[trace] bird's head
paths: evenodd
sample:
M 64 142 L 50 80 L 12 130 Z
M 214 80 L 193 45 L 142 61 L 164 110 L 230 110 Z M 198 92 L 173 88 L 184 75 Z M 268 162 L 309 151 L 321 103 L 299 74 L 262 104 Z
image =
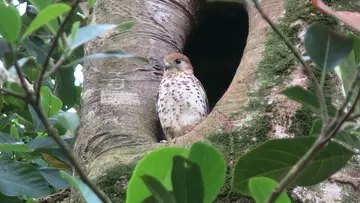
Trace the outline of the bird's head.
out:
M 165 74 L 168 74 L 181 71 L 191 74 L 193 74 L 193 68 L 190 61 L 185 55 L 178 53 L 168 54 L 164 59 L 165 67 Z

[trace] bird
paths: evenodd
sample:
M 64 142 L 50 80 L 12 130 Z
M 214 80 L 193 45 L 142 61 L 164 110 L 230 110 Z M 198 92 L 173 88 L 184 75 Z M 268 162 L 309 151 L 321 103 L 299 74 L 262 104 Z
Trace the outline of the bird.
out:
M 160 83 L 157 98 L 156 107 L 162 129 L 167 140 L 173 139 L 181 136 L 189 132 L 207 116 L 209 112 L 209 106 L 206 92 L 200 81 L 195 76 L 193 67 L 188 57 L 180 53 L 173 53 L 164 57 L 164 64 L 165 64 L 163 77 Z

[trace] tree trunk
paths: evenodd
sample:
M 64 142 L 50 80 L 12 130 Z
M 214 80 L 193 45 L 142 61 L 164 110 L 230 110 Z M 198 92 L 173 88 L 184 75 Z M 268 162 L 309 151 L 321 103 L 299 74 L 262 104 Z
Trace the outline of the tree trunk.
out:
M 162 75 L 162 60 L 165 55 L 175 52 L 180 52 L 195 17 L 195 12 L 198 2 L 193 0 L 178 0 L 174 1 L 152 0 L 97 0 L 90 24 L 112 23 L 116 24 L 128 20 L 136 20 L 136 25 L 131 30 L 126 32 L 119 30 L 113 31 L 88 43 L 85 48 L 86 54 L 115 50 L 121 50 L 128 53 L 133 53 L 151 59 L 149 64 L 135 60 L 104 60 L 92 61 L 85 64 L 84 75 L 84 83 L 81 108 L 81 124 L 75 147 L 75 153 L 90 174 L 94 175 L 101 170 L 111 167 L 112 164 L 130 161 L 132 157 L 138 156 L 142 147 L 156 143 L 158 134 L 157 117 L 155 106 L 157 91 Z
M 81 113 L 81 124 L 75 145 L 75 154 L 92 179 L 102 182 L 103 177 L 116 179 L 111 187 L 116 191 L 121 189 L 127 191 L 121 181 L 131 176 L 131 172 L 124 172 L 128 167 L 132 167 L 147 152 L 153 149 L 165 145 L 157 143 L 158 129 L 158 123 L 155 107 L 157 89 L 162 76 L 162 58 L 166 55 L 173 52 L 180 52 L 196 18 L 196 10 L 200 3 L 199 0 L 145 0 L 97 0 L 90 24 L 119 23 L 127 20 L 136 19 L 136 26 L 129 31 L 113 31 L 86 44 L 86 54 L 96 53 L 113 50 L 121 50 L 150 58 L 150 64 L 134 60 L 99 60 L 85 63 Z M 228 90 L 217 104 L 206 120 L 189 133 L 168 143 L 170 145 L 187 146 L 196 141 L 204 139 L 208 139 L 222 150 L 230 166 L 238 156 L 270 137 L 281 137 L 289 134 L 287 130 L 291 125 L 291 120 L 296 119 L 295 113 L 300 106 L 285 99 L 277 94 L 286 86 L 293 85 L 293 80 L 306 86 L 306 78 L 298 68 L 294 67 L 290 68 L 282 84 L 276 84 L 272 81 L 285 75 L 283 71 L 275 77 L 263 82 L 263 75 L 266 75 L 266 68 L 273 70 L 277 64 L 264 68 L 263 60 L 268 60 L 269 56 L 264 52 L 269 26 L 261 17 L 253 6 L 248 6 L 249 22 L 249 35 L 243 57 L 235 76 Z M 261 3 L 265 11 L 275 22 L 285 11 L 284 4 L 309 4 L 309 1 L 283 0 L 262 0 Z M 219 202 L 237 202 L 240 197 L 236 196 L 232 199 L 233 193 L 230 189 L 222 192 Z M 342 185 L 336 194 L 340 195 L 344 188 Z M 112 190 L 102 189 L 110 195 Z M 332 199 L 327 202 L 342 202 Z M 310 190 L 300 194 L 311 194 Z M 320 190 L 315 196 L 325 192 Z M 283 46 L 280 40 L 278 47 Z

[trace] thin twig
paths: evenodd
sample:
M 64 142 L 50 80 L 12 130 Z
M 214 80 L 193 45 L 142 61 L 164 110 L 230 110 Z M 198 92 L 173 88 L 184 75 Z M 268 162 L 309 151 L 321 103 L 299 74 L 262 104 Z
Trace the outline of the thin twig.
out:
M 8 46 L 11 53 L 13 54 L 14 66 L 20 81 L 22 87 L 25 91 L 26 93 L 30 93 L 29 88 L 25 80 L 25 78 L 22 73 L 21 68 L 18 63 L 16 54 L 16 50 L 13 49 L 13 44 L 12 46 L 9 42 Z
M 292 44 L 290 41 L 265 13 L 262 8 L 258 0 L 253 0 L 255 6 L 263 18 L 263 19 L 267 21 L 268 23 L 276 33 L 280 36 L 287 46 L 293 53 L 304 68 L 309 77 L 312 81 L 316 89 L 316 94 L 318 99 L 320 103 L 320 107 L 323 119 L 323 126 L 324 124 L 325 126 L 328 121 L 328 117 L 327 108 L 324 95 L 322 91 L 322 89 L 310 67 L 302 58 L 300 54 Z
M 360 114 L 356 114 L 351 116 L 347 119 L 351 121 L 352 121 L 356 119 L 360 118 Z
M 12 96 L 25 101 L 26 100 L 26 96 L 24 95 L 18 94 L 14 92 L 13 92 L 0 88 L 0 93 L 3 93 L 1 94 Z
M 353 112 L 360 98 L 360 88 L 359 88 L 355 99 L 348 112 L 343 116 L 343 114 L 352 96 L 354 90 L 356 86 L 356 82 L 360 79 L 360 64 L 357 70 L 356 76 L 352 82 L 351 87 L 345 100 L 341 106 L 338 110 L 336 115 L 332 121 L 322 129 L 322 131 L 318 138 L 308 151 L 305 154 L 291 169 L 281 181 L 267 201 L 267 203 L 274 203 L 281 193 L 300 173 L 322 148 L 327 145 L 329 141 L 333 138 L 340 129 L 343 124 L 349 117 Z
M 64 55 L 62 56 L 61 56 L 59 60 L 55 63 L 51 70 L 46 73 L 43 78 L 44 79 L 48 78 L 49 77 L 54 73 L 60 68 L 62 64 L 65 60 L 66 59 Z
M 259 4 L 258 0 L 253 0 L 255 6 L 261 15 L 268 23 L 272 28 L 282 39 L 288 47 L 294 54 L 298 60 L 302 65 L 315 86 L 316 90 L 316 94 L 319 101 L 322 114 L 323 123 L 323 127 L 320 135 L 315 142 L 311 147 L 305 154 L 291 169 L 286 175 L 280 182 L 266 202 L 271 203 L 275 202 L 279 196 L 299 174 L 321 149 L 327 145 L 330 140 L 334 137 L 341 127 L 343 123 L 347 120 L 354 110 L 356 105 L 360 98 L 360 88 L 357 94 L 356 98 L 352 106 L 348 112 L 343 116 L 342 116 L 345 111 L 347 105 L 351 98 L 352 94 L 354 90 L 356 81 L 354 81 L 348 94 L 343 104 L 330 124 L 328 123 L 329 119 L 328 117 L 327 108 L 324 96 L 322 89 L 310 67 L 308 65 L 302 58 L 297 50 L 280 30 L 265 13 Z M 359 68 L 355 80 L 359 80 Z
M 80 1 L 81 0 L 77 0 L 73 2 L 71 9 L 68 13 L 64 20 L 59 27 L 58 31 L 55 37 L 54 38 L 53 43 L 49 51 L 42 68 L 39 79 L 37 83 L 36 90 L 36 100 L 37 104 L 39 102 L 40 94 L 40 90 L 42 82 L 44 78 L 45 73 L 50 60 L 54 52 L 57 45 L 58 41 L 61 36 L 63 30 L 66 24 L 70 19 L 78 5 Z
M 108 197 L 93 183 L 91 181 L 87 176 L 73 155 L 71 150 L 64 140 L 61 139 L 56 130 L 50 123 L 43 112 L 39 105 L 34 100 L 34 102 L 30 104 L 32 105 L 45 127 L 47 131 L 49 136 L 53 138 L 67 157 L 71 163 L 82 181 L 89 186 L 92 191 L 96 194 L 103 203 L 110 203 L 110 201 Z

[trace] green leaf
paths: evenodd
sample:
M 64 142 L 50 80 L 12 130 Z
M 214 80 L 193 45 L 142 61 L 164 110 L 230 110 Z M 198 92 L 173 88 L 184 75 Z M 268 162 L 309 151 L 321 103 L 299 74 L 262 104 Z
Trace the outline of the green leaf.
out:
M 5 54 L 5 53 L 9 51 L 9 49 L 7 41 L 2 38 L 0 38 L 0 60 L 2 60 Z
M 143 57 L 137 56 L 132 54 L 128 54 L 121 51 L 108 51 L 110 52 L 99 53 L 90 55 L 83 57 L 64 66 L 65 67 L 71 67 L 75 65 L 83 63 L 84 61 L 101 59 L 114 58 L 120 59 L 129 58 L 134 58 L 139 59 L 143 61 L 148 62 L 148 59 Z
M 315 94 L 299 86 L 294 86 L 284 89 L 281 93 L 288 97 L 288 98 L 293 100 L 308 107 L 314 112 L 321 115 L 320 104 Z M 329 116 L 335 116 L 337 109 L 331 104 L 327 104 L 327 108 Z
M 339 131 L 334 138 L 334 140 L 343 144 L 349 148 L 353 150 L 356 149 L 356 150 L 360 150 L 360 137 L 358 135 L 345 131 Z
M 151 192 L 156 201 L 156 202 L 161 203 L 176 203 L 176 202 L 173 195 L 168 191 L 166 189 L 162 184 L 162 183 L 152 176 L 144 175 L 141 177 L 147 187 Z
M 60 171 L 60 174 L 79 190 L 82 196 L 83 196 L 87 203 L 102 203 L 102 202 L 92 190 L 85 184 L 82 181 L 75 177 L 70 175 L 64 171 Z
M 50 168 L 42 167 L 44 168 L 39 168 L 40 173 L 41 173 L 48 183 L 52 185 L 54 187 L 58 189 L 64 189 L 68 187 L 70 183 L 60 175 L 60 170 L 55 168 Z
M 32 57 L 26 57 L 19 60 L 18 59 L 18 63 L 24 75 L 30 80 L 35 81 L 38 77 L 40 73 L 39 69 L 40 71 L 41 66 L 38 64 L 36 62 Z M 17 74 L 15 66 L 11 66 L 8 72 L 10 76 L 17 77 Z
M 95 4 L 95 0 L 88 0 L 88 6 L 89 8 L 93 8 Z
M 58 125 L 65 129 L 70 131 L 75 137 L 76 130 L 80 123 L 80 119 L 78 114 L 69 112 L 60 112 L 53 116 L 56 119 L 55 126 L 58 129 L 57 127 Z
M 216 198 L 225 182 L 226 170 L 226 163 L 220 151 L 216 148 L 210 145 L 201 142 L 197 142 L 192 145 L 190 149 L 189 159 L 197 164 L 200 168 L 204 184 L 204 202 L 213 202 Z
M 0 202 L 7 203 L 23 203 L 23 202 L 20 198 L 15 196 L 13 197 L 6 196 L 0 193 Z
M 322 126 L 322 119 L 318 119 L 316 120 L 315 120 L 312 126 L 312 128 L 310 132 L 310 136 L 315 135 L 317 136 L 321 134 Z
M 77 100 L 78 94 L 75 84 L 74 85 L 75 79 L 74 72 L 74 68 L 67 68 L 65 69 L 60 69 L 55 76 L 56 85 L 55 86 L 55 95 L 59 98 L 60 98 L 63 103 L 63 110 L 67 110 L 75 105 Z
M 116 27 L 121 28 L 127 30 L 131 29 L 135 24 L 135 21 L 126 21 L 121 23 Z
M 266 141 L 258 147 L 252 150 L 240 158 L 236 164 L 232 184 L 233 188 L 238 192 L 245 195 L 251 195 L 248 186 L 249 179 L 253 177 L 264 176 L 275 180 L 276 181 L 280 181 L 297 162 L 310 148 L 318 137 L 296 137 L 298 138 L 281 139 L 277 139 Z M 323 149 L 317 155 L 308 165 L 305 169 L 300 172 L 296 179 L 294 179 L 291 186 L 307 186 L 316 184 L 324 180 L 345 166 L 347 162 L 354 154 L 353 152 L 340 144 L 332 141 Z
M 30 149 L 26 144 L 25 145 L 22 141 L 18 140 L 10 135 L 9 134 L 0 132 L 0 152 L 31 152 L 34 150 Z
M 46 136 L 39 136 L 41 137 L 37 137 L 29 142 L 28 145 L 28 147 L 37 151 L 46 151 L 55 149 L 59 149 L 59 147 L 57 143 L 50 137 Z M 73 142 L 73 138 L 69 136 L 61 136 L 62 139 L 69 144 L 69 143 Z
M 325 25 L 318 23 L 314 23 L 310 25 L 306 33 L 304 41 L 305 48 L 307 52 L 311 58 L 321 69 L 325 68 L 327 72 L 331 71 L 344 60 L 346 56 L 348 56 L 351 51 L 352 47 L 352 39 L 347 36 L 338 33 L 332 30 Z
M 27 38 L 22 41 L 22 44 L 24 47 L 29 53 L 30 54 L 35 57 L 38 63 L 42 64 L 45 62 L 47 55 L 48 52 L 51 44 L 44 44 L 40 45 L 35 43 L 31 40 L 28 38 Z
M 173 159 L 173 166 L 171 175 L 174 195 L 177 203 L 198 203 L 204 201 L 204 185 L 202 180 L 202 176 L 200 168 L 197 164 L 187 159 L 177 155 Z
M 360 62 L 360 38 L 354 35 L 352 35 L 353 43 L 353 48 L 352 50 L 348 56 L 335 70 L 340 79 L 342 83 L 342 88 L 344 96 L 345 95 L 347 95 L 350 88 L 352 82 L 355 78 L 357 70 L 356 67 Z M 360 104 L 358 104 L 355 109 L 355 113 L 360 113 Z M 354 91 L 357 92 L 360 86 L 360 82 L 357 82 Z M 352 103 L 354 102 L 356 95 L 353 95 L 350 101 Z
M 269 178 L 261 177 L 255 177 L 250 179 L 249 183 L 249 187 L 251 194 L 254 198 L 256 201 L 256 203 L 265 203 L 272 193 L 277 185 L 278 185 L 277 182 Z M 291 202 L 288 196 L 285 192 L 282 192 L 275 202 L 276 203 L 291 203 Z
M 10 161 L 0 160 L 0 192 L 8 196 L 27 195 L 27 196 L 37 198 L 43 196 L 49 195 L 50 193 L 48 185 L 46 181 L 37 169 L 33 166 L 27 163 L 16 161 Z
M 15 138 L 18 139 L 20 139 L 19 133 L 16 125 L 11 125 L 10 128 L 10 135 Z
M 67 40 L 70 50 L 73 50 L 79 46 L 92 39 L 103 34 L 108 31 L 117 27 L 117 25 L 115 24 L 100 24 L 96 25 L 93 25 L 82 27 L 79 29 L 75 37 L 75 39 L 72 35 L 68 36 Z
M 40 92 L 40 97 L 42 109 L 46 116 L 49 117 L 50 117 L 57 113 L 62 107 L 62 101 L 58 98 L 52 94 L 49 88 L 45 86 L 42 86 Z
M 60 15 L 70 10 L 70 8 L 68 5 L 60 3 L 56 4 L 53 4 L 49 6 L 48 6 L 39 12 L 38 14 L 29 26 L 22 37 L 21 41 L 22 40 L 30 34 L 38 29 L 42 26 L 49 23 Z
M 77 34 L 78 30 L 80 26 L 80 22 L 78 21 L 76 22 L 72 25 L 71 34 L 71 38 L 72 36 L 71 41 L 74 41 L 75 37 Z
M 13 44 L 17 39 L 19 35 L 21 28 L 21 22 L 20 15 L 16 8 L 15 9 L 12 5 L 7 6 L 4 4 L 0 4 L 0 20 L 1 18 L 0 22 L 0 33 L 4 39 L 8 41 Z
M 188 157 L 189 150 L 185 148 L 175 147 L 167 147 L 152 151 L 145 156 L 137 165 L 131 178 L 128 185 L 126 203 L 137 203 L 141 202 L 151 195 L 150 191 L 149 191 L 144 183 L 141 178 L 144 175 L 148 175 L 152 176 L 161 182 L 167 190 L 172 191 L 171 173 L 173 162 L 173 157 L 176 155 L 180 155 L 184 157 Z
M 28 103 L 28 108 L 32 118 L 34 130 L 36 132 L 45 132 L 46 130 L 43 124 L 34 108 L 29 104 Z
M 31 3 L 36 7 L 38 11 L 40 11 L 53 4 L 52 0 L 30 0 Z M 57 21 L 57 19 L 53 19 L 55 20 L 50 21 L 47 25 L 51 31 L 53 35 L 56 35 L 57 31 L 58 31 L 59 25 Z

